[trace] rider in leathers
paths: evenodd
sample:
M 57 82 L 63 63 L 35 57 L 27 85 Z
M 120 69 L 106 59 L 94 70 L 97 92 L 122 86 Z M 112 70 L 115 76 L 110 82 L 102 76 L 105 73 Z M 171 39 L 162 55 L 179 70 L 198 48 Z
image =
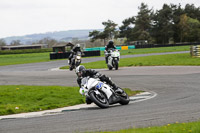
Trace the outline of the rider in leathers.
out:
M 82 65 L 78 66 L 76 69 L 76 73 L 78 77 L 77 80 L 78 85 L 79 83 L 79 87 L 81 87 L 81 82 L 82 78 L 89 76 L 90 77 L 96 78 L 96 77 L 100 79 L 101 81 L 105 82 L 109 85 L 112 86 L 113 90 L 115 90 L 116 93 L 121 94 L 123 93 L 121 89 L 117 89 L 120 87 L 117 87 L 115 83 L 111 81 L 111 78 L 110 78 L 105 75 L 103 75 L 98 72 L 94 70 L 88 69 L 84 69 L 86 68 Z M 90 98 L 89 100 L 86 96 L 86 103 L 89 104 L 91 103 Z
M 115 49 L 117 48 L 114 46 L 114 43 L 111 39 L 105 47 L 105 53 L 108 53 L 108 50 L 112 48 Z M 108 63 L 108 59 L 109 55 L 107 55 L 105 56 L 106 64 Z
M 80 44 L 77 44 L 76 47 L 75 45 L 71 51 L 71 53 L 69 57 L 69 64 L 71 64 L 71 59 L 72 59 L 75 54 L 76 56 L 76 54 L 78 51 L 82 53 L 81 49 L 80 48 Z

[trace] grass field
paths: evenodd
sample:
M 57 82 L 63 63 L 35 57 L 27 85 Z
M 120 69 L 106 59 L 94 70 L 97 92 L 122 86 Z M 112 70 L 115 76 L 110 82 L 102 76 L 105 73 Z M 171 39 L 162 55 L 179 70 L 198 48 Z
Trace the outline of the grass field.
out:
M 161 55 L 157 55 L 141 57 L 127 58 L 120 59 L 119 66 L 119 67 L 123 67 L 140 66 L 182 66 L 180 65 L 185 66 L 183 65 L 190 66 L 200 66 L 200 58 L 195 58 L 191 57 L 189 53 L 184 53 L 186 54 L 177 54 Z M 83 64 L 86 68 L 93 69 L 107 68 L 105 61 L 96 61 L 98 62 L 82 63 L 82 66 Z M 68 69 L 68 66 L 63 66 L 65 67 L 61 67 L 61 69 Z
M 77 87 L 73 87 L 53 86 L 35 86 L 15 85 L 0 85 L 0 115 L 17 114 L 15 113 L 29 112 L 38 111 L 57 108 L 62 107 L 71 106 L 73 105 L 85 103 L 85 97 L 79 94 L 79 88 Z M 129 89 L 125 89 L 125 90 L 128 94 L 129 95 L 136 95 L 134 94 L 139 93 L 142 91 L 132 91 Z
M 196 121 L 198 122 L 182 123 L 177 122 L 173 124 L 168 124 L 163 126 L 157 127 L 138 128 L 134 128 L 128 129 L 118 131 L 114 131 L 100 132 L 103 133 L 200 133 L 200 121 Z
M 124 50 L 120 50 L 120 54 L 123 55 L 127 55 L 140 54 L 155 53 L 171 52 L 182 51 L 188 51 L 190 50 L 190 46 L 176 46 L 174 47 L 164 47 L 154 48 L 150 48 L 134 49 Z M 104 55 L 104 52 L 102 51 L 101 55 Z
M 47 53 L 38 53 L 20 54 L 14 54 L 4 55 L 0 55 L 0 66 L 8 65 L 23 64 L 29 63 L 44 62 L 50 61 L 50 52 L 45 52 Z M 153 53 L 167 52 L 182 51 L 187 51 L 189 50 L 189 46 L 176 46 L 178 47 L 174 47 L 156 48 L 152 48 L 138 49 L 122 50 L 120 51 L 121 55 L 136 54 Z M 103 51 L 101 51 L 101 56 L 104 56 Z
M 43 62 L 50 61 L 49 52 L 45 52 L 47 53 L 37 53 L 21 54 L 14 54 L 4 55 L 0 55 L 0 66 L 8 65 L 23 64 L 30 63 Z

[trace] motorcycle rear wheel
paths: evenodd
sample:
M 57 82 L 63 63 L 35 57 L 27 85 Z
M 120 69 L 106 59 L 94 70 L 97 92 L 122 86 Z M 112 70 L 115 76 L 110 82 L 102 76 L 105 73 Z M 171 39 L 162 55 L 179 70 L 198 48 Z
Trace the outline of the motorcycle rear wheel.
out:
M 129 104 L 130 100 L 128 95 L 124 90 L 124 96 L 121 95 L 120 98 L 120 102 L 118 102 L 122 105 L 126 105 Z

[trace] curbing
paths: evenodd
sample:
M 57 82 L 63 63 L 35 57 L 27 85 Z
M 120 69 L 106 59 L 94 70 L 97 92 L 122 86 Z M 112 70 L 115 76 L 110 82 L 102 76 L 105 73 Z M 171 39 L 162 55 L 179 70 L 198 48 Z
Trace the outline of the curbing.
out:
M 98 107 L 94 104 L 87 105 L 85 104 L 82 104 L 78 105 L 72 106 L 61 108 L 50 110 L 41 111 L 37 112 L 23 113 L 10 115 L 0 116 L 0 120 L 9 119 L 26 118 L 39 117 L 49 115 L 54 115 L 59 114 L 63 112 L 70 111 L 75 111 L 83 109 L 92 108 L 96 108 Z M 151 99 L 157 96 L 158 95 L 154 92 L 143 92 L 145 93 L 141 93 L 134 96 L 130 97 L 130 103 L 128 104 L 139 102 L 146 100 Z M 113 106 L 120 105 L 118 104 L 113 104 L 115 105 L 111 105 Z

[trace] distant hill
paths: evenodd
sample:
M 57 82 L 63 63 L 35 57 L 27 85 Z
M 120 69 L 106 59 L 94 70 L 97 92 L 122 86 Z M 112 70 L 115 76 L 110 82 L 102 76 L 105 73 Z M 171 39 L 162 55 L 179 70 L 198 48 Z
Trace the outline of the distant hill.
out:
M 66 31 L 50 32 L 37 34 L 33 34 L 22 36 L 14 36 L 3 38 L 6 42 L 8 44 L 9 44 L 14 40 L 20 40 L 21 43 L 26 44 L 31 44 L 31 43 L 48 37 L 54 39 L 58 41 L 71 41 L 73 37 L 74 38 L 78 38 L 80 40 L 88 40 L 89 38 L 88 36 L 91 31 L 95 30 L 104 31 L 101 29 L 88 29 L 86 30 L 70 30 Z

